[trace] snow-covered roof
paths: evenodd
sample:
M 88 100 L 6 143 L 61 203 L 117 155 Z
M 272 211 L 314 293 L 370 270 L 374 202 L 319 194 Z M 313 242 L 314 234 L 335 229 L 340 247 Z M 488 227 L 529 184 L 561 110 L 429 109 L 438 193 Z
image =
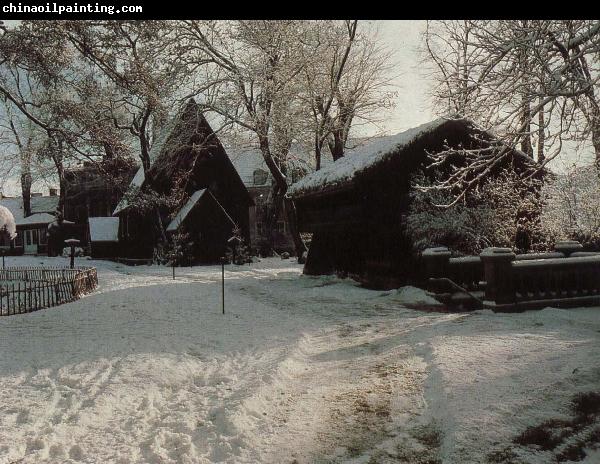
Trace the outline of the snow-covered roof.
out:
M 138 192 L 141 188 L 145 180 L 145 175 L 143 166 L 141 166 L 136 173 L 129 186 L 125 195 L 121 199 L 114 210 L 113 215 L 117 214 L 128 207 L 129 205 L 128 199 L 130 195 L 133 195 Z
M 89 217 L 90 240 L 93 242 L 118 242 L 119 218 L 115 217 Z
M 32 214 L 37 213 L 47 213 L 54 214 L 58 206 L 59 197 L 55 195 L 50 196 L 39 196 L 31 197 L 31 210 Z
M 271 176 L 262 154 L 259 149 L 255 148 L 242 149 L 241 147 L 236 149 L 227 149 L 227 152 L 234 166 L 243 182 L 245 186 L 268 185 L 268 180 Z M 259 169 L 267 173 L 267 180 L 262 184 L 256 184 L 254 174 Z
M 39 214 L 45 213 L 53 218 L 47 222 L 51 222 L 55 219 L 54 214 L 58 206 L 58 196 L 31 196 L 31 208 L 32 216 Z M 0 198 L 0 205 L 6 207 L 13 215 L 17 225 L 32 224 L 34 222 L 23 222 L 24 218 L 23 203 L 21 197 Z M 42 219 L 42 216 L 38 216 L 38 219 Z M 48 218 L 45 216 L 44 220 Z
M 266 186 L 270 185 L 272 176 L 269 169 L 259 148 L 253 147 L 235 148 L 227 148 L 227 153 L 231 161 L 243 182 L 247 187 Z M 287 161 L 288 172 L 291 172 L 294 167 L 300 168 L 305 171 L 314 171 L 314 155 L 304 146 L 300 144 L 294 143 L 290 148 Z M 255 182 L 261 178 L 254 175 L 257 170 L 265 171 L 266 179 L 261 183 Z M 332 163 L 330 155 L 326 156 L 324 151 L 322 159 L 322 165 Z
M 398 150 L 407 146 L 421 136 L 438 128 L 449 120 L 446 118 L 439 118 L 433 121 L 391 136 L 379 137 L 355 149 L 348 152 L 345 156 L 300 180 L 290 187 L 288 194 L 292 196 L 322 189 L 326 186 L 329 188 L 344 184 L 350 181 L 359 174 L 383 162 L 395 154 Z
M 208 189 L 202 189 L 195 192 L 194 193 L 180 210 L 167 227 L 167 232 L 175 232 L 185 220 L 188 215 L 197 204 L 203 197 L 212 197 L 212 198 L 230 221 L 235 225 L 235 223 L 223 207 Z
M 363 145 L 347 152 L 345 156 L 296 182 L 288 189 L 288 195 L 292 197 L 298 197 L 313 193 L 334 190 L 349 184 L 357 177 L 369 171 L 373 168 L 398 155 L 424 136 L 432 133 L 448 124 L 468 130 L 474 129 L 484 134 L 487 139 L 496 139 L 494 134 L 479 127 L 473 121 L 457 116 L 446 116 L 410 129 L 395 135 L 374 138 Z M 535 165 L 534 161 L 523 152 L 515 148 L 510 148 L 511 152 L 525 164 Z
M 36 213 L 24 218 L 20 218 L 16 220 L 16 226 L 33 225 L 41 225 L 48 224 L 56 220 L 56 218 L 54 215 L 46 213 Z

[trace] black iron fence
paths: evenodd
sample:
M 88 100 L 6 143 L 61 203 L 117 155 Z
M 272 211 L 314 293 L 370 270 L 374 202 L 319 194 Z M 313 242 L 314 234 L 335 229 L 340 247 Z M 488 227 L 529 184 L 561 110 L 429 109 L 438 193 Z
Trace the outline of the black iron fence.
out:
M 97 272 L 95 268 L 77 268 L 71 269 L 54 267 L 9 267 L 0 270 L 0 316 L 19 314 L 27 313 L 73 301 L 78 299 L 83 295 L 91 292 L 96 288 L 98 283 Z

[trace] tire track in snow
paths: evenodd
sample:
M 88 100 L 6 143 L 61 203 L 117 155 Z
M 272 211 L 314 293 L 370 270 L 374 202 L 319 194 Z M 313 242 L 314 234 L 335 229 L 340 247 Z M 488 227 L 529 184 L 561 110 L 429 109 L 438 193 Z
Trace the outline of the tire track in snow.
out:
M 280 365 L 276 377 L 245 402 L 242 410 L 238 412 L 238 420 L 245 429 L 251 424 L 255 431 L 251 439 L 259 443 L 258 461 L 268 463 L 280 463 L 344 462 L 361 457 L 366 461 L 371 458 L 378 462 L 399 462 L 397 444 L 402 442 L 399 431 L 424 405 L 420 401 L 426 365 L 413 352 L 410 346 L 400 342 L 399 333 L 410 329 L 390 330 L 390 320 L 381 318 L 377 321 L 345 323 L 303 336 L 296 348 Z

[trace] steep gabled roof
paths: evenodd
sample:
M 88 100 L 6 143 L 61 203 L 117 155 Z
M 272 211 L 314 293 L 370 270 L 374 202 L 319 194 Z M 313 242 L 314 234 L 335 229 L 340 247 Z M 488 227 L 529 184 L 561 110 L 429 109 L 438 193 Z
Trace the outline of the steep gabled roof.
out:
M 31 210 L 32 214 L 39 213 L 45 213 L 54 214 L 58 206 L 59 197 L 55 195 L 50 196 L 39 196 L 31 197 Z
M 350 151 L 343 157 L 325 166 L 320 170 L 308 175 L 290 187 L 288 195 L 295 198 L 299 198 L 315 194 L 336 190 L 349 185 L 356 179 L 360 178 L 392 158 L 404 155 L 413 145 L 424 137 L 435 133 L 445 128 L 456 128 L 465 132 L 477 130 L 489 139 L 496 139 L 492 134 L 477 127 L 473 121 L 463 118 L 442 117 L 432 121 L 394 135 L 383 137 L 378 137 L 365 144 Z M 514 155 L 524 163 L 534 164 L 533 160 L 519 150 L 511 149 Z
M 160 130 L 149 153 L 150 166 L 152 166 L 164 150 L 169 137 L 176 127 L 179 115 L 176 115 L 167 122 Z M 140 167 L 131 181 L 126 193 L 119 202 L 114 210 L 113 215 L 116 215 L 128 207 L 130 198 L 140 191 L 145 182 L 145 174 L 143 166 Z
M 195 176 L 195 181 L 202 185 L 190 186 L 191 190 L 208 186 L 214 179 L 214 175 L 227 178 L 226 182 L 232 191 L 245 199 L 249 205 L 253 201 L 215 133 L 210 126 L 196 102 L 192 98 L 182 110 L 177 113 L 161 130 L 150 152 L 150 167 L 147 173 L 141 167 L 131 182 L 128 190 L 113 212 L 114 216 L 128 207 L 128 199 L 135 195 L 146 183 L 150 183 L 155 190 L 160 193 L 167 193 L 172 189 L 177 176 L 182 175 L 188 178 Z M 204 173 L 199 166 L 205 160 L 210 160 L 217 169 Z
M 247 187 L 266 186 L 270 186 L 271 182 L 272 176 L 259 147 L 253 146 L 243 147 L 227 148 L 227 152 L 234 166 L 243 182 Z M 295 169 L 299 169 L 305 172 L 310 172 L 314 171 L 314 154 L 303 145 L 293 143 L 290 148 L 286 162 L 289 174 Z M 256 183 L 254 173 L 259 170 L 266 173 L 266 180 L 261 183 Z M 322 157 L 322 165 L 332 162 L 330 155 Z M 289 182 L 293 177 L 293 175 L 288 174 Z

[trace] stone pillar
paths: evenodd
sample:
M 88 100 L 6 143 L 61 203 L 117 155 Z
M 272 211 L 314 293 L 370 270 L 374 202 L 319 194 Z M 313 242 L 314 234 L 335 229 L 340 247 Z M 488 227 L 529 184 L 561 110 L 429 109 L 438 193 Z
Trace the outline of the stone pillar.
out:
M 515 298 L 512 278 L 511 263 L 515 260 L 516 256 L 514 252 L 509 248 L 501 248 L 491 247 L 483 250 L 480 257 L 484 267 L 484 272 L 486 284 L 485 295 L 485 300 L 493 301 L 498 304 L 513 303 Z
M 573 253 L 577 252 L 582 251 L 583 247 L 580 242 L 576 241 L 560 241 L 555 244 L 554 249 L 557 253 L 558 252 L 564 253 L 565 257 L 569 257 Z
M 432 278 L 448 277 L 448 270 L 451 253 L 447 247 L 426 248 L 422 253 L 423 267 L 423 276 L 425 279 Z

